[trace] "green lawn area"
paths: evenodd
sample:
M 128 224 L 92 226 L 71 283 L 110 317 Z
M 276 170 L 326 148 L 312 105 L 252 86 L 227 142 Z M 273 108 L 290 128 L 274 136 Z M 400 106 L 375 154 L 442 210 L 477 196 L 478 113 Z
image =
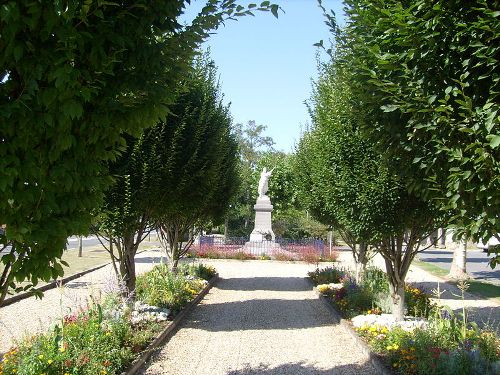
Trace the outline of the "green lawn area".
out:
M 473 280 L 472 279 L 467 281 L 469 285 L 468 292 L 475 295 L 500 303 L 500 287 L 489 283 Z M 415 259 L 413 262 L 413 265 L 417 266 L 434 275 L 437 276 L 446 278 L 448 271 L 435 265 Z M 457 284 L 454 281 L 448 281 L 453 284 Z

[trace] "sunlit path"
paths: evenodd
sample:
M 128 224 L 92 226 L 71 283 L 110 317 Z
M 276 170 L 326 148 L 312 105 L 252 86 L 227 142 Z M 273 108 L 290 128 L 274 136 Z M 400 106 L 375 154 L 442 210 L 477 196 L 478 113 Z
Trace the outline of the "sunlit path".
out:
M 327 309 L 318 299 L 305 277 L 312 266 L 301 263 L 292 263 L 269 261 L 213 261 L 222 278 L 201 303 L 189 316 L 176 334 L 152 360 L 150 365 L 142 374 L 234 375 L 239 374 L 376 374 L 365 355 L 361 354 L 354 342 L 344 329 L 335 323 Z

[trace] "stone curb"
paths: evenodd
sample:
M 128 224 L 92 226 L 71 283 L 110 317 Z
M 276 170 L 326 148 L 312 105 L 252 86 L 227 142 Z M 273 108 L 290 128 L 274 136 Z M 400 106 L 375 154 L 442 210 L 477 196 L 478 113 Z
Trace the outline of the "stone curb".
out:
M 165 329 L 152 341 L 137 359 L 133 361 L 129 368 L 120 374 L 123 375 L 135 375 L 146 363 L 154 353 L 174 335 L 185 318 L 191 311 L 204 297 L 220 278 L 218 273 L 210 279 L 205 287 L 197 296 L 194 300 L 190 301 Z
M 64 285 L 69 282 L 81 277 L 87 274 L 98 270 L 106 266 L 111 264 L 111 261 L 92 268 L 72 275 L 61 279 L 52 281 L 42 286 L 35 289 L 35 290 L 43 292 L 54 288 L 60 285 Z M 7 298 L 0 304 L 0 308 L 4 307 L 19 301 L 33 296 L 35 294 L 31 291 L 15 294 L 13 297 Z M 136 253 L 136 255 L 146 251 L 149 251 L 153 249 L 147 249 Z
M 370 348 L 365 342 L 356 332 L 348 320 L 344 319 L 334 306 L 330 303 L 327 297 L 318 292 L 315 286 L 313 285 L 313 288 L 318 297 L 329 310 L 332 314 L 335 321 L 339 323 L 349 334 L 354 340 L 363 354 L 367 355 L 369 358 L 371 363 L 378 372 L 382 375 L 394 375 L 394 372 L 385 365 L 380 356 L 373 352 Z M 312 283 L 309 278 L 307 278 L 310 284 L 312 285 Z
M 87 274 L 98 270 L 110 264 L 110 262 L 103 264 L 95 267 L 61 279 L 50 282 L 40 287 L 35 289 L 42 292 L 55 288 L 59 285 L 63 285 L 67 283 L 83 276 Z M 5 299 L 0 305 L 0 307 L 4 307 L 19 301 L 33 296 L 35 292 L 30 291 L 17 294 L 12 297 Z

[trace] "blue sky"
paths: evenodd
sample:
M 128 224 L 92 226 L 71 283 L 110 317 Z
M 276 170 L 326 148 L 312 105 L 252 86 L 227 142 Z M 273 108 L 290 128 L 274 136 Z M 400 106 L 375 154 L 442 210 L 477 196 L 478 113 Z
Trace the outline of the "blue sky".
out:
M 301 129 L 310 120 L 304 101 L 309 98 L 311 90 L 311 79 L 316 76 L 316 55 L 319 49 L 312 45 L 322 39 L 328 41 L 329 33 L 322 14 L 316 0 L 274 0 L 286 13 L 280 12 L 278 20 L 269 13 L 256 12 L 256 17 L 243 17 L 236 21 L 230 21 L 205 43 L 204 48 L 210 47 L 212 56 L 218 68 L 226 101 L 231 102 L 231 111 L 235 123 L 245 123 L 250 120 L 269 126 L 266 133 L 276 141 L 276 149 L 291 152 L 295 142 L 299 140 Z M 337 15 L 341 14 L 342 4 L 340 0 L 322 0 L 326 9 L 333 9 Z M 192 15 L 205 1 L 197 0 L 187 12 L 185 18 L 190 19 Z M 248 0 L 239 2 L 244 5 L 253 1 Z

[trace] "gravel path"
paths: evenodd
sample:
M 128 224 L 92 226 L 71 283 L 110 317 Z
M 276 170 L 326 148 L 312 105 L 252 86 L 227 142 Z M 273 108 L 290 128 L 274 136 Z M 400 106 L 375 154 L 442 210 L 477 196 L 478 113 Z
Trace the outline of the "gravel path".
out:
M 353 340 L 343 328 L 334 322 L 329 311 L 318 299 L 305 277 L 312 266 L 300 263 L 289 263 L 270 261 L 228 261 L 210 261 L 217 268 L 222 279 L 186 319 L 179 330 L 153 359 L 143 374 L 195 375 L 280 374 L 376 374 L 367 357 L 359 352 Z

